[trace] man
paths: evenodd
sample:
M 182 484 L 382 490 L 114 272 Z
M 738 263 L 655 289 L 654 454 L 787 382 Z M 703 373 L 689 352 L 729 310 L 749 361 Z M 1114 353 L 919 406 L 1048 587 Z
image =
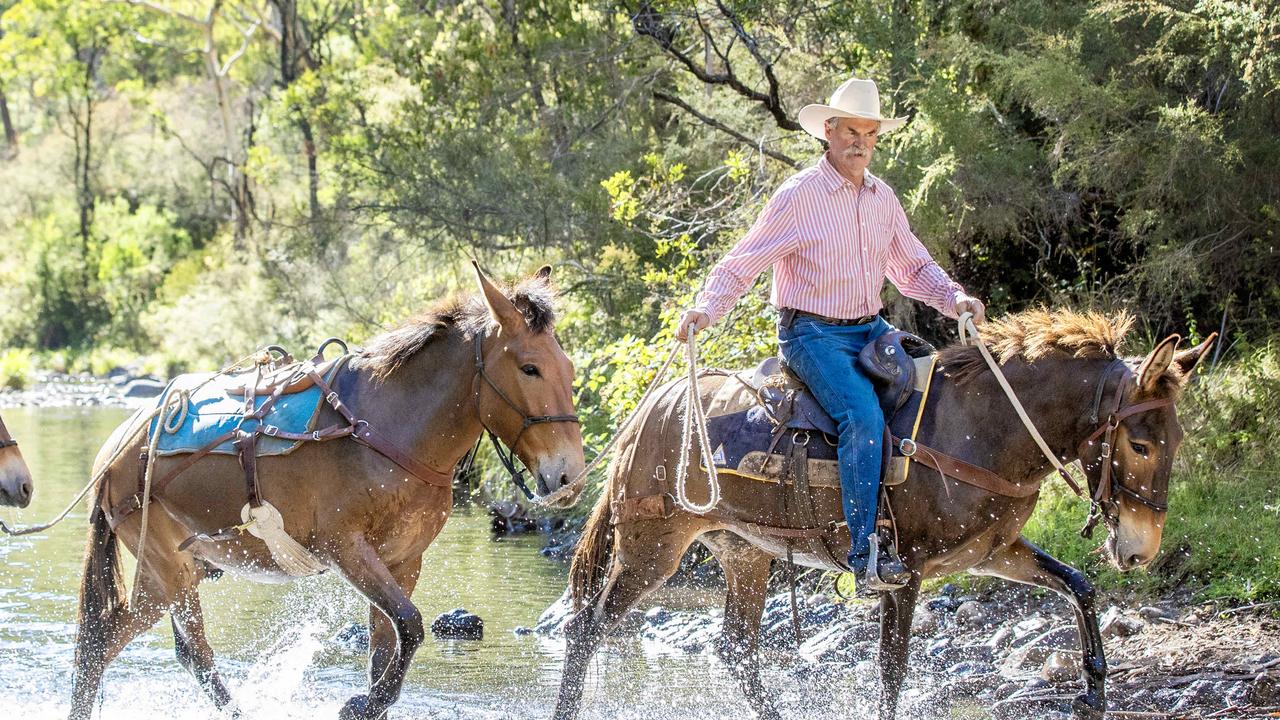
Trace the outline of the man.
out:
M 778 335 L 782 357 L 839 425 L 838 453 L 844 512 L 853 540 L 848 562 L 858 575 L 858 587 L 880 590 L 900 588 L 910 577 L 902 562 L 881 548 L 874 549 L 884 420 L 871 381 L 857 368 L 857 354 L 866 344 L 893 328 L 877 314 L 883 306 L 879 296 L 886 276 L 907 296 L 924 301 L 951 318 L 970 311 L 980 323 L 984 315 L 983 303 L 970 296 L 937 265 L 911 230 L 894 190 L 867 170 L 879 136 L 903 125 L 905 118 L 881 118 L 878 89 L 873 81 L 853 78 L 838 87 L 828 105 L 811 104 L 800 111 L 799 122 L 808 133 L 828 143 L 828 150 L 816 164 L 792 176 L 774 193 L 753 227 L 711 271 L 693 307 L 682 315 L 676 335 L 683 342 L 690 327 L 695 334 L 724 315 L 766 267 L 775 266 L 771 302 L 781 311 Z

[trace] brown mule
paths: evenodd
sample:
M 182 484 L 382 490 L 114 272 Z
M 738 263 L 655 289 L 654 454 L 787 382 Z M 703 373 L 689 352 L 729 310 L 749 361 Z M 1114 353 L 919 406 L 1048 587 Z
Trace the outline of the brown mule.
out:
M 1 418 L 0 420 L 0 506 L 12 506 L 24 508 L 29 505 L 33 492 L 33 482 L 32 477 L 19 449 L 17 441 L 11 437 Z
M 570 720 L 578 713 L 588 662 L 608 630 L 642 597 L 663 584 L 695 538 L 709 547 L 723 566 L 728 587 L 723 634 L 717 649 L 761 718 L 781 718 L 759 678 L 756 648 L 771 559 L 786 555 L 787 539 L 778 530 L 786 521 L 777 485 L 721 473 L 721 500 L 712 517 L 694 515 L 668 502 L 644 503 L 640 498 L 659 496 L 680 456 L 685 379 L 659 389 L 621 439 L 607 485 L 589 520 L 573 562 L 569 586 L 578 611 L 566 626 L 567 650 L 555 719 Z M 1115 350 L 1132 319 L 1033 310 L 988 324 L 984 330 L 1008 379 L 1051 448 L 1065 461 L 1081 458 L 1109 531 L 1105 549 L 1116 566 L 1125 570 L 1151 562 L 1159 549 L 1172 459 L 1183 435 L 1172 403 L 1213 338 L 1175 355 L 1176 335 L 1165 340 L 1140 362 L 1119 360 Z M 905 673 L 912 616 L 923 579 L 966 570 L 1048 588 L 1066 597 L 1075 608 L 1083 653 L 1086 691 L 1072 704 L 1077 716 L 1099 720 L 1105 711 L 1105 660 L 1094 607 L 1094 590 L 1080 572 L 1061 563 L 1019 535 L 1038 499 L 1038 490 L 1020 498 L 1003 496 L 951 479 L 913 461 L 906 482 L 888 489 L 904 560 L 913 573 L 907 587 L 881 595 L 881 719 L 894 719 Z M 974 347 L 956 346 L 943 351 L 919 437 L 923 444 L 1023 485 L 1038 483 L 1050 467 Z M 838 488 L 812 487 L 817 528 L 842 520 Z M 1094 431 L 1101 421 L 1109 428 L 1108 411 L 1116 429 L 1106 435 L 1114 451 L 1106 474 Z M 696 471 L 688 481 L 693 503 L 707 498 L 706 473 Z M 828 562 L 796 543 L 796 562 L 824 568 Z M 728 379 L 710 374 L 698 383 L 706 400 Z M 848 531 L 842 527 L 827 538 L 829 547 L 849 548 Z M 1104 409 L 1100 421 L 1091 417 L 1096 403 Z
M 477 271 L 480 295 L 443 305 L 380 336 L 333 381 L 345 406 L 416 466 L 413 478 L 397 463 L 351 438 L 305 444 L 290 455 L 258 458 L 261 497 L 279 510 L 289 535 L 369 600 L 371 626 L 369 692 L 349 699 L 340 713 L 343 718 L 379 718 L 398 699 L 408 664 L 425 635 L 422 617 L 411 601 L 424 552 L 450 516 L 452 468 L 487 428 L 508 444 L 532 472 L 539 495 L 548 495 L 577 476 L 584 466 L 580 428 L 573 420 L 573 368 L 555 337 L 548 267 L 506 295 Z M 137 557 L 142 513 L 132 513 L 113 529 L 106 513 L 135 492 L 145 433 L 107 469 L 93 507 L 80 604 L 71 718 L 88 718 L 105 669 L 126 644 L 169 612 L 173 625 L 178 657 L 220 709 L 231 703 L 205 636 L 197 586 L 211 567 L 232 570 L 272 583 L 288 580 L 263 542 L 247 534 L 225 541 L 200 541 L 178 551 L 185 538 L 238 524 L 246 496 L 245 475 L 234 455 L 208 455 L 173 480 L 152 501 L 136 604 L 125 602 L 116 536 Z M 142 419 L 138 415 L 120 426 L 98 454 L 95 474 Z M 168 472 L 183 459 L 179 456 L 155 458 L 155 477 Z M 319 427 L 344 420 L 326 405 Z M 528 422 L 542 415 L 556 422 Z

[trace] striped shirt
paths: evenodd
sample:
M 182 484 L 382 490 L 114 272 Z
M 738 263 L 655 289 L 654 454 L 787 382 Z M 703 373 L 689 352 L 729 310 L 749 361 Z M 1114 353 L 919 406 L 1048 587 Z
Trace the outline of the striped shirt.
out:
M 693 309 L 709 314 L 712 323 L 727 313 L 763 270 L 773 264 L 775 271 L 770 301 L 776 308 L 789 307 L 834 318 L 851 319 L 878 313 L 883 306 L 880 295 L 886 276 L 904 295 L 923 301 L 953 319 L 955 302 L 968 298 L 963 289 L 940 268 L 910 229 L 904 211 L 892 188 L 866 171 L 862 189 L 856 189 L 828 161 L 825 154 L 818 163 L 791 176 L 770 199 L 753 227 L 711 271 Z

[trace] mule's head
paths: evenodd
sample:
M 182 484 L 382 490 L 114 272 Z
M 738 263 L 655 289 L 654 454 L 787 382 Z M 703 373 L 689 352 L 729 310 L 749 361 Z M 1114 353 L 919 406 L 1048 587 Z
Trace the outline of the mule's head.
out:
M 0 505 L 8 506 L 25 507 L 30 503 L 33 491 L 33 485 L 31 475 L 17 447 L 0 419 Z
M 575 503 L 577 492 L 568 491 L 555 495 L 577 478 L 585 466 L 581 431 L 575 415 L 573 396 L 574 368 L 554 334 L 549 308 L 552 292 L 549 285 L 550 266 L 546 266 L 521 284 L 512 298 L 505 295 L 476 267 L 476 277 L 492 320 L 481 347 L 485 378 L 477 374 L 480 421 L 510 448 L 532 473 L 532 490 L 537 497 L 554 496 L 554 506 L 566 507 Z
M 1216 333 L 1199 345 L 1181 352 L 1174 352 L 1180 339 L 1177 335 L 1169 336 L 1138 364 L 1132 382 L 1123 384 L 1113 392 L 1124 392 L 1118 405 L 1121 409 L 1152 401 L 1169 400 L 1168 404 L 1132 414 L 1119 420 L 1110 443 L 1110 478 L 1104 485 L 1100 500 L 1105 523 L 1109 530 L 1105 550 L 1113 564 L 1121 570 L 1129 570 L 1149 564 L 1158 554 L 1165 520 L 1170 476 L 1175 455 L 1183 436 L 1174 404 L 1192 371 L 1216 338 Z M 1101 441 L 1092 443 L 1082 454 L 1081 461 L 1095 495 L 1103 478 L 1103 469 L 1108 461 Z

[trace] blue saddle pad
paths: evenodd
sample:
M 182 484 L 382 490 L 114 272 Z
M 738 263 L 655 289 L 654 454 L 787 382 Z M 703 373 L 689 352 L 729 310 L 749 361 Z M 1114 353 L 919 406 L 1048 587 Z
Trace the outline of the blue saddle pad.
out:
M 250 431 L 262 423 L 257 420 L 243 420 L 244 396 L 228 395 L 228 389 L 254 381 L 251 373 L 224 374 L 201 386 L 212 377 L 214 373 L 193 373 L 179 376 L 172 380 L 158 402 L 162 402 L 172 393 L 185 389 L 190 391 L 186 414 L 176 431 L 160 430 L 157 455 L 193 454 L 223 435 L 239 427 Z M 288 432 L 308 432 L 314 430 L 323 398 L 321 388 L 314 386 L 303 391 L 280 396 L 264 421 Z M 259 435 L 256 445 L 257 456 L 283 455 L 293 451 L 303 442 Z M 229 439 L 210 451 L 219 454 L 238 454 Z M 179 412 L 175 400 L 164 414 L 166 418 Z M 265 395 L 255 398 L 255 407 L 260 408 L 270 397 Z M 160 417 L 156 417 L 150 422 L 149 433 L 155 434 Z M 325 380 L 331 382 L 340 362 Z

